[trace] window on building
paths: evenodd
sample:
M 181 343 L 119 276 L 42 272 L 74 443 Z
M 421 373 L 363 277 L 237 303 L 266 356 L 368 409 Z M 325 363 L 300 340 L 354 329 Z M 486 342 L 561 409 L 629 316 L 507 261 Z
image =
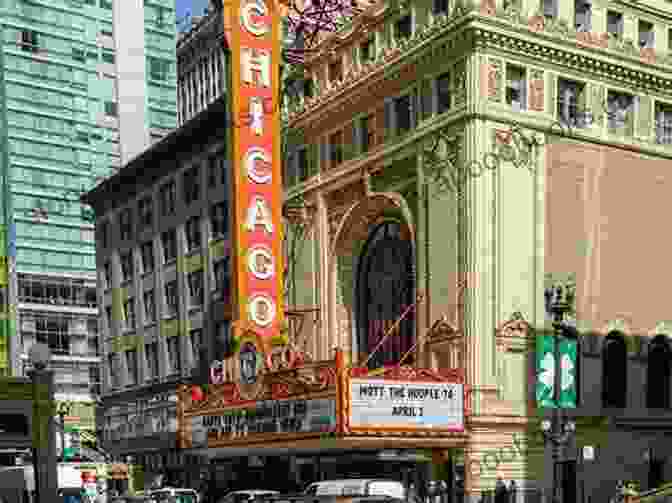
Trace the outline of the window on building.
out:
M 310 168 L 309 163 L 308 152 L 307 148 L 300 148 L 297 152 L 297 165 L 299 177 L 299 181 L 304 181 L 308 179 L 310 174 Z
M 585 115 L 583 108 L 585 88 L 585 84 L 565 79 L 559 79 L 558 82 L 557 108 L 558 118 L 562 123 L 574 127 L 585 127 L 588 118 L 583 115 Z
M 647 481 L 649 490 L 661 488 L 660 487 L 664 484 L 666 479 L 665 474 L 665 466 L 667 463 L 665 458 L 653 457 L 649 459 L 648 465 L 648 474 Z
M 558 0 L 542 0 L 543 8 L 543 13 L 544 17 L 549 18 L 553 18 L 557 17 L 558 5 Z
M 230 293 L 230 257 L 226 257 L 214 263 L 214 280 L 215 294 L 213 297 L 217 300 L 225 299 L 229 297 Z
M 115 54 L 113 50 L 103 48 L 102 53 L 102 58 L 103 62 L 110 64 L 115 64 Z
M 120 259 L 122 275 L 122 282 L 132 281 L 134 273 L 133 266 L 133 259 L 132 252 L 131 251 L 124 253 L 120 254 Z
M 337 166 L 343 162 L 343 155 L 344 151 L 343 140 L 343 131 L 337 131 L 329 136 L 329 141 L 330 157 L 331 167 Z
M 672 356 L 672 352 L 667 341 L 665 336 L 659 335 L 654 337 L 649 347 L 647 370 L 647 385 L 646 396 L 647 408 L 664 409 L 670 409 L 670 387 Z
M 200 171 L 198 166 L 195 166 L 184 172 L 183 177 L 183 196 L 184 200 L 187 205 L 199 199 L 200 193 Z
M 437 87 L 438 109 L 438 113 L 442 113 L 450 109 L 451 105 L 451 82 L 449 73 L 444 73 L 437 78 Z
M 121 240 L 128 240 L 132 238 L 132 213 L 130 207 L 121 211 L 119 215 L 119 219 L 120 237 Z
M 148 375 L 150 379 L 157 379 L 159 376 L 159 364 L 158 345 L 156 342 L 152 342 L 145 345 L 145 354 L 146 362 L 148 370 Z
M 110 29 L 101 29 L 101 32 L 100 32 L 102 36 L 111 37 L 113 37 L 113 31 Z
M 617 39 L 621 39 L 623 34 L 623 14 L 619 12 L 612 11 L 608 11 L 607 16 L 607 31 L 610 37 Z
M 35 342 L 47 344 L 53 354 L 58 355 L 70 355 L 70 350 L 69 319 L 63 316 L 53 315 L 35 315 Z
M 220 180 L 219 168 L 220 168 L 219 162 L 217 156 L 212 156 L 208 158 L 206 163 L 207 167 L 208 179 L 208 187 L 211 189 L 215 187 L 219 184 Z
M 191 272 L 188 276 L 188 284 L 190 299 L 190 306 L 195 307 L 203 305 L 203 285 L 204 281 L 203 274 L 203 270 Z
M 108 355 L 108 367 L 110 374 L 110 384 L 112 388 L 118 388 L 120 385 L 120 370 L 118 362 L 118 356 L 115 352 Z
M 374 58 L 374 39 L 370 38 L 360 44 L 360 61 L 362 64 L 366 63 L 370 61 Z
M 656 142 L 659 144 L 672 144 L 672 105 L 657 103 L 655 112 L 656 138 Z
M 169 375 L 175 375 L 181 373 L 181 362 L 180 341 L 180 337 L 174 336 L 167 338 L 167 343 L 169 367 Z
M 189 335 L 190 340 L 192 349 L 192 353 L 194 365 L 194 369 L 198 367 L 200 359 L 200 351 L 203 346 L 203 329 L 193 329 L 195 330 L 190 330 Z
M 169 72 L 170 64 L 168 61 L 163 60 L 153 57 L 149 57 L 149 70 L 150 78 L 153 80 L 163 81 L 167 80 Z
M 228 320 L 223 320 L 215 324 L 215 354 L 225 356 L 230 354 L 232 349 L 230 323 Z
M 166 311 L 167 317 L 175 317 L 178 313 L 178 288 L 177 281 L 170 281 L 165 284 Z
M 108 329 L 111 331 L 113 328 L 113 323 L 112 325 L 113 319 L 112 314 L 112 310 L 111 306 L 106 306 L 105 309 L 106 316 L 106 320 L 108 325 Z
M 616 332 L 611 332 L 604 341 L 604 346 L 602 352 L 602 406 L 605 408 L 626 408 L 627 384 L 627 348 L 622 335 Z
M 129 298 L 123 303 L 124 313 L 125 327 L 127 331 L 133 331 L 135 328 L 135 319 L 136 321 L 135 312 L 134 298 Z
M 109 232 L 110 226 L 107 221 L 102 221 L 97 224 L 99 239 L 102 247 L 106 249 L 109 245 Z
M 175 229 L 171 229 L 162 233 L 162 243 L 164 258 L 164 264 L 168 263 L 177 259 L 177 248 L 176 233 Z
M 128 373 L 128 385 L 137 385 L 139 380 L 137 360 L 137 350 L 127 350 L 126 353 L 126 361 Z
M 363 153 L 368 152 L 374 143 L 374 139 L 373 120 L 373 115 L 368 115 L 360 119 L 360 136 L 362 144 L 361 148 Z
M 507 81 L 506 96 L 507 104 L 517 111 L 524 110 L 526 107 L 526 72 L 524 68 L 511 65 L 507 65 L 506 73 Z
M 314 85 L 313 80 L 312 78 L 308 78 L 303 81 L 303 94 L 305 98 L 312 98 L 314 94 Z
M 590 0 L 575 0 L 575 26 L 577 31 L 582 32 L 591 32 L 592 16 L 592 8 Z
M 394 102 L 394 109 L 397 133 L 400 134 L 404 134 L 411 130 L 412 124 L 412 117 L 411 98 L 409 94 L 395 99 Z
M 143 305 L 144 311 L 145 323 L 152 323 L 156 321 L 156 310 L 155 303 L 154 290 L 148 290 L 143 293 Z
M 412 18 L 410 14 L 407 14 L 395 22 L 394 28 L 394 32 L 396 40 L 407 39 L 411 37 L 412 33 Z
M 118 115 L 118 110 L 117 103 L 113 101 L 105 101 L 104 106 L 105 115 L 106 115 L 110 117 L 117 117 Z
M 90 365 L 88 371 L 89 371 L 90 393 L 95 396 L 99 396 L 101 393 L 101 385 L 100 366 L 93 364 L 95 365 Z
M 110 262 L 106 262 L 103 267 L 104 281 L 105 290 L 106 289 L 110 289 L 112 286 L 112 273 L 111 264 Z
M 447 14 L 449 9 L 449 4 L 448 0 L 434 0 L 433 3 L 433 8 L 432 10 L 434 15 Z
M 374 348 L 379 348 L 369 362 L 370 368 L 378 368 L 388 364 L 397 364 L 401 358 L 415 344 L 415 333 L 413 311 L 410 311 L 400 324 L 395 324 L 414 302 L 414 285 L 412 245 L 408 237 L 408 233 L 404 232 L 399 222 L 388 220 L 377 226 L 370 235 L 363 248 L 356 281 L 356 316 L 358 344 L 361 355 L 373 353 Z M 378 347 L 381 340 L 394 325 L 394 335 L 387 338 L 385 343 Z
M 187 246 L 188 252 L 199 250 L 201 247 L 201 237 L 200 218 L 197 216 L 188 219 L 185 226 L 186 234 Z
M 654 27 L 652 23 L 645 21 L 639 20 L 639 44 L 641 48 L 653 48 L 655 41 Z
M 72 50 L 72 56 L 73 60 L 81 62 L 86 62 L 86 57 L 84 49 L 74 48 Z
M 142 243 L 140 248 L 141 254 L 142 270 L 143 274 L 147 274 L 151 273 L 154 269 L 154 264 L 153 243 L 151 240 L 146 242 Z
M 147 227 L 152 225 L 153 221 L 153 201 L 151 196 L 142 198 L 138 202 L 138 210 L 140 223 L 142 227 Z
M 161 216 L 169 216 L 175 214 L 176 196 L 176 186 L 174 181 L 170 181 L 162 186 L 160 189 L 160 196 Z
M 343 69 L 343 64 L 342 59 L 339 59 L 330 63 L 328 67 L 329 81 L 333 83 L 342 79 Z
M 104 9 L 111 10 L 112 10 L 112 2 L 108 0 L 100 0 L 100 7 Z
M 611 131 L 617 130 L 628 134 L 632 133 L 634 106 L 634 97 L 628 94 L 609 90 L 607 100 L 608 114 L 608 126 Z
M 211 207 L 210 215 L 211 221 L 212 240 L 226 236 L 228 232 L 228 206 L 226 202 L 222 202 L 216 204 Z
M 39 51 L 39 43 L 38 34 L 35 30 L 23 29 L 21 32 L 21 39 L 20 46 L 24 51 L 37 52 Z

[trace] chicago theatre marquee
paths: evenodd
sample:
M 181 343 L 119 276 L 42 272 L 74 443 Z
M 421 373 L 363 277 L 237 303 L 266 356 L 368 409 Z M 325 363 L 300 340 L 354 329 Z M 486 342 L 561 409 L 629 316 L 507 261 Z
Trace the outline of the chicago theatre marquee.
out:
M 343 474 L 344 467 L 364 473 L 366 468 L 391 469 L 394 473 L 409 472 L 418 460 L 435 461 L 449 449 L 463 447 L 466 441 L 465 420 L 469 407 L 463 373 L 457 369 L 441 371 L 406 367 L 386 367 L 376 372 L 350 366 L 345 352 L 337 349 L 332 360 L 308 361 L 287 343 L 283 297 L 282 258 L 282 194 L 280 153 L 280 121 L 277 101 L 279 84 L 281 9 L 273 0 L 234 0 L 224 6 L 224 30 L 231 53 L 230 94 L 235 127 L 230 128 L 234 179 L 234 255 L 235 315 L 232 332 L 234 352 L 228 363 L 231 377 L 213 373 L 205 395 L 199 387 L 181 387 L 177 406 L 179 447 L 217 459 L 246 459 L 247 464 L 237 471 L 251 481 L 230 481 L 229 488 L 253 483 L 279 489 L 295 489 L 318 478 Z M 289 463 L 289 469 L 270 469 L 276 459 Z M 231 466 L 225 473 L 236 473 Z

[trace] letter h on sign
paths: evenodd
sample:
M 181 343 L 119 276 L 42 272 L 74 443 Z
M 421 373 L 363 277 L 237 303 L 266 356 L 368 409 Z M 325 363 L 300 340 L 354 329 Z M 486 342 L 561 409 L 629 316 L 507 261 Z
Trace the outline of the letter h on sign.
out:
M 266 87 L 270 87 L 270 54 L 268 51 L 249 48 L 244 48 L 241 55 L 242 61 L 242 76 L 244 83 L 252 85 Z

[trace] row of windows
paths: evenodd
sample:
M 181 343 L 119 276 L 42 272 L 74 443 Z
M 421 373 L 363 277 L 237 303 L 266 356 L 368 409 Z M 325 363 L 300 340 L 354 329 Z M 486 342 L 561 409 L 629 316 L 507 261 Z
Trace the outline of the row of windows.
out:
M 212 274 L 212 300 L 228 299 L 230 293 L 231 284 L 230 259 L 226 257 L 215 261 Z M 186 276 L 187 290 L 188 296 L 187 300 L 189 309 L 202 307 L 204 302 L 204 269 L 190 272 Z M 160 310 L 163 318 L 173 318 L 179 314 L 179 295 L 178 282 L 176 278 L 175 280 L 165 282 L 163 294 L 160 300 Z M 143 309 L 145 326 L 153 324 L 157 321 L 157 301 L 154 289 L 143 291 L 141 302 L 141 308 Z M 134 297 L 128 297 L 123 304 L 122 331 L 133 331 L 137 328 L 136 309 L 136 303 Z M 122 271 L 127 270 L 132 264 L 130 255 L 126 255 L 122 257 L 121 267 Z M 112 306 L 107 305 L 105 308 L 108 327 L 112 331 Z M 110 274 L 110 266 L 106 263 L 105 270 L 105 275 Z
M 164 373 L 165 377 L 179 376 L 185 371 L 194 370 L 199 364 L 201 350 L 204 346 L 204 329 L 194 329 L 189 332 L 185 350 L 191 353 L 191 365 L 189 369 L 187 356 L 180 343 L 183 338 L 175 336 L 164 338 L 165 344 L 161 345 L 156 341 L 145 343 L 141 354 L 135 349 L 126 351 L 122 354 L 116 353 L 109 353 L 108 360 L 110 375 L 110 384 L 113 389 L 124 386 L 134 386 L 140 384 L 142 379 L 149 381 L 158 380 L 161 376 L 159 361 L 164 360 L 167 365 Z M 215 324 L 214 328 L 218 339 L 225 341 L 230 341 L 230 321 L 224 320 Z M 125 369 L 121 366 L 123 357 L 125 365 Z M 144 362 L 144 368 L 140 373 Z
M 602 403 L 604 407 L 623 408 L 627 407 L 628 383 L 628 353 L 626 343 L 621 335 L 613 333 L 606 338 L 602 354 Z M 664 337 L 658 336 L 653 339 L 649 347 L 646 377 L 646 404 L 647 408 L 670 409 L 670 385 L 672 361 L 672 352 Z
M 590 1 L 584 0 L 574 0 L 574 23 L 577 31 L 589 31 L 593 30 L 592 21 L 592 6 Z M 355 47 L 350 56 L 352 63 L 364 64 L 374 59 L 378 48 L 376 35 L 373 34 Z M 414 31 L 414 26 L 412 13 L 407 13 L 397 18 L 393 23 L 390 36 L 397 41 L 410 38 Z M 638 34 L 637 42 L 640 48 L 645 49 L 655 48 L 655 28 L 652 22 L 640 19 L 637 24 Z M 604 29 L 613 39 L 623 39 L 623 13 L 613 10 L 608 10 Z M 332 83 L 341 80 L 344 74 L 345 59 L 342 54 L 336 56 L 326 64 L 326 79 Z M 558 14 L 558 0 L 542 0 L 543 15 L 548 18 L 556 18 Z M 434 16 L 446 14 L 450 11 L 449 0 L 434 0 L 432 10 Z M 313 83 L 311 78 L 303 81 L 303 88 L 302 93 L 304 97 L 313 97 Z M 520 8 L 520 0 L 504 0 L 504 8 L 516 7 Z M 668 31 L 668 51 L 672 51 L 672 27 Z M 385 36 L 378 42 L 384 41 Z M 322 71 L 318 68 L 318 75 Z
M 180 75 L 178 86 L 179 101 L 181 105 L 179 112 L 179 124 L 184 123 L 220 96 L 223 92 L 225 79 L 224 70 L 225 57 L 223 51 L 217 49 L 210 52 L 207 58 L 203 59 L 191 69 L 188 73 Z
M 228 234 L 228 207 L 226 201 L 211 206 L 210 227 L 211 240 L 223 238 Z M 199 217 L 193 217 L 188 219 L 185 226 L 186 250 L 182 251 L 191 254 L 201 251 L 203 246 L 203 235 L 201 229 L 201 221 Z M 176 260 L 178 255 L 177 229 L 171 229 L 162 233 L 160 237 L 162 254 L 161 263 L 165 265 L 169 264 Z M 151 274 L 155 269 L 154 245 L 152 240 L 140 244 L 139 248 L 141 275 Z M 121 274 L 121 280 L 122 284 L 133 280 L 136 273 L 135 268 L 134 251 L 132 249 L 120 254 Z M 104 266 L 104 279 L 106 288 L 111 288 L 111 266 L 109 261 Z
M 30 276 L 21 276 L 19 279 L 19 302 L 24 303 L 50 304 L 57 305 L 70 305 L 95 308 L 97 304 L 96 288 L 92 285 L 88 287 L 83 280 L 74 279 L 42 278 L 38 278 Z
M 337 166 L 355 154 L 364 154 L 380 140 L 376 136 L 376 130 L 382 129 L 397 135 L 408 133 L 421 121 L 450 110 L 452 102 L 450 73 L 444 73 L 416 90 L 391 100 L 385 106 L 383 120 L 371 113 L 330 134 L 327 139 L 327 152 L 322 155 L 323 169 Z M 557 116 L 560 121 L 574 128 L 589 127 L 595 119 L 585 108 L 586 83 L 559 78 L 557 82 Z M 603 112 L 610 132 L 629 136 L 633 135 L 635 107 L 639 97 L 618 91 L 607 90 L 607 109 Z M 525 68 L 506 64 L 506 103 L 517 111 L 527 110 L 527 80 Z M 655 142 L 661 144 L 672 144 L 672 105 L 656 101 L 654 109 L 655 117 Z M 290 158 L 288 165 L 288 183 L 306 180 L 310 162 L 303 150 L 298 150 L 300 158 Z
M 118 214 L 118 236 L 122 241 L 132 239 L 135 231 L 152 226 L 154 222 L 155 206 L 153 194 L 138 199 L 135 208 L 127 207 Z M 201 199 L 204 188 L 201 176 L 201 166 L 197 165 L 183 172 L 181 185 L 183 202 L 187 207 Z M 159 218 L 172 216 L 176 214 L 177 206 L 177 182 L 173 179 L 160 185 L 158 196 L 158 214 Z M 228 174 L 226 168 L 226 161 L 222 155 L 210 157 L 206 163 L 207 169 L 207 187 L 224 186 L 224 191 L 228 192 Z M 211 215 L 213 237 L 226 234 L 228 227 L 228 206 L 224 203 L 212 206 Z M 103 248 L 109 247 L 113 238 L 111 234 L 113 226 L 108 222 L 99 222 L 99 238 Z M 170 260 L 174 259 L 176 254 L 169 254 Z

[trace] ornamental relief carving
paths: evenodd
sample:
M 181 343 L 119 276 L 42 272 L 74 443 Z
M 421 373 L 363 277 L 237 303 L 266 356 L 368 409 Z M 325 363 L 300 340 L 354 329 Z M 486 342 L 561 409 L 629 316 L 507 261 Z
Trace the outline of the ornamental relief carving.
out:
M 529 93 L 530 97 L 529 102 L 530 110 L 535 111 L 543 112 L 544 108 L 544 89 L 545 85 L 544 78 L 544 71 L 535 69 L 531 71 L 530 78 L 530 83 L 529 85 L 530 89 Z
M 496 58 L 489 58 L 488 69 L 488 99 L 493 102 L 502 103 L 502 92 L 503 66 L 502 61 Z
M 505 352 L 512 351 L 525 351 L 528 347 L 533 337 L 531 326 L 524 318 L 520 312 L 514 312 L 509 320 L 502 324 L 496 331 L 496 345 L 497 349 Z

